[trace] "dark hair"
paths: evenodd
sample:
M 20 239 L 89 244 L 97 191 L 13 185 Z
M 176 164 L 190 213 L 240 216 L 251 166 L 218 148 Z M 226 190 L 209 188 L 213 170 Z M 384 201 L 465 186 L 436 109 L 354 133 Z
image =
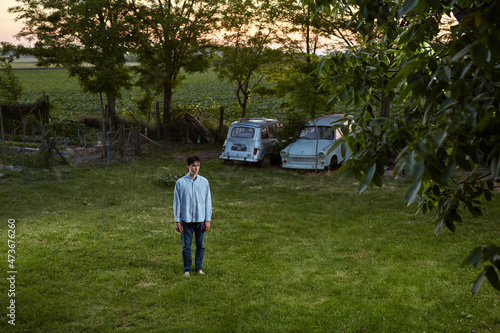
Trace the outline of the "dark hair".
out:
M 195 162 L 199 162 L 201 163 L 200 159 L 198 158 L 200 157 L 194 156 L 189 156 L 186 160 L 186 164 L 189 165 L 193 164 Z

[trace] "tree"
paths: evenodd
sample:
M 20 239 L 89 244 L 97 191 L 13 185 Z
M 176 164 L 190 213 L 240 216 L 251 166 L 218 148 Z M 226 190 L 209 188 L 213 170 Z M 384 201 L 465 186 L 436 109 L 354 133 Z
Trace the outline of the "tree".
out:
M 120 89 L 131 87 L 131 70 L 125 66 L 126 61 L 125 57 L 130 47 L 130 37 L 129 2 L 125 0 L 104 0 L 82 1 L 62 0 L 58 1 L 44 0 L 16 0 L 21 4 L 8 10 L 19 14 L 18 19 L 26 22 L 18 36 L 35 41 L 33 49 L 25 49 L 21 52 L 29 53 L 37 57 L 39 66 L 46 66 L 55 65 L 67 68 L 71 76 L 77 77 L 84 90 L 96 94 L 105 94 L 111 124 L 115 123 L 115 108 L 116 98 L 120 96 Z
M 493 0 L 485 1 L 463 0 L 454 1 L 406 0 L 401 6 L 394 2 L 382 8 L 388 12 L 382 16 L 374 17 L 374 10 L 380 11 L 380 2 L 372 0 L 356 0 L 348 2 L 352 11 L 351 24 L 357 27 L 374 24 L 377 38 L 363 41 L 364 45 L 385 43 L 386 48 L 379 48 L 379 54 L 339 53 L 324 60 L 319 67 L 325 86 L 332 87 L 336 95 L 362 108 L 362 112 L 354 117 L 352 125 L 357 137 L 344 136 L 345 142 L 338 142 L 349 147 L 354 154 L 339 171 L 344 174 L 351 173 L 360 181 L 359 192 L 372 185 L 381 186 L 384 169 L 391 161 L 391 156 L 396 156 L 394 173 L 408 175 L 413 181 L 404 198 L 408 204 L 417 203 L 420 211 L 435 211 L 436 235 L 445 227 L 454 232 L 456 222 L 463 221 L 468 212 L 475 217 L 482 216 L 482 202 L 492 200 L 496 181 L 500 178 L 500 116 L 497 109 L 500 104 L 500 53 L 498 49 L 500 42 L 499 20 L 495 17 L 500 9 L 500 4 Z M 382 84 L 384 95 L 392 94 L 402 112 L 392 118 L 378 117 L 373 112 L 377 104 L 376 95 L 372 94 L 374 87 L 360 80 L 351 80 L 346 87 L 342 80 L 348 74 L 365 73 L 384 62 L 389 54 L 398 60 L 390 66 L 391 78 Z M 485 265 L 473 288 L 473 293 L 479 291 L 485 276 L 494 288 L 499 289 L 500 249 L 496 244 L 477 247 L 463 263 L 470 265 Z M 343 1 L 317 0 L 304 0 L 317 10 L 332 14 L 342 13 L 346 5 Z M 405 24 L 393 25 L 393 18 Z M 451 19 L 444 25 L 446 16 Z M 462 178 L 458 173 L 464 172 Z
M 257 87 L 264 77 L 263 67 L 278 63 L 281 56 L 281 52 L 271 47 L 276 43 L 277 25 L 279 18 L 279 12 L 271 1 L 265 0 L 253 1 L 236 0 L 228 2 L 223 14 L 223 19 L 221 20 L 222 36 L 219 40 L 217 50 L 219 56 L 214 60 L 214 69 L 220 78 L 236 84 L 235 94 L 241 109 L 241 117 L 245 117 L 247 108 L 253 89 Z
M 331 29 L 333 23 L 338 21 L 328 20 L 329 16 L 318 12 L 313 16 L 311 10 L 311 6 L 307 5 L 303 6 L 301 1 L 277 0 L 277 5 L 281 10 L 281 21 L 279 27 L 280 28 L 279 41 L 282 46 L 288 53 L 297 54 L 318 55 L 318 51 L 327 52 L 332 48 L 332 44 L 335 43 L 334 39 L 338 37 L 333 28 Z M 310 58 L 304 58 L 308 63 Z
M 163 94 L 163 123 L 171 122 L 172 97 L 176 87 L 184 79 L 181 70 L 189 72 L 203 71 L 210 66 L 210 35 L 217 26 L 219 1 L 213 0 L 198 1 L 194 0 L 148 0 L 135 3 L 136 27 L 134 34 L 136 38 L 134 49 L 140 66 L 139 70 L 143 86 L 148 86 L 155 90 L 160 90 Z
M 12 61 L 14 60 L 12 55 L 6 55 L 2 54 L 0 57 L 0 101 L 17 101 L 22 93 L 23 88 L 18 78 L 13 74 L 12 69 Z M 3 45 L 2 53 L 7 50 L 6 45 Z

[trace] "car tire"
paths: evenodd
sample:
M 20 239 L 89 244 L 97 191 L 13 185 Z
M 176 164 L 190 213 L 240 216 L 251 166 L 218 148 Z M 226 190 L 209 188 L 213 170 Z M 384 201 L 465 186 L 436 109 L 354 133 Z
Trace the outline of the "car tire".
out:
M 340 166 L 339 162 L 338 164 L 338 159 L 336 155 L 332 156 L 329 167 L 327 168 L 330 170 L 334 170 L 339 168 Z
M 262 160 L 259 162 L 259 166 L 263 168 L 267 168 L 267 167 L 271 166 L 272 158 L 271 154 L 266 154 L 268 155 L 263 156 Z

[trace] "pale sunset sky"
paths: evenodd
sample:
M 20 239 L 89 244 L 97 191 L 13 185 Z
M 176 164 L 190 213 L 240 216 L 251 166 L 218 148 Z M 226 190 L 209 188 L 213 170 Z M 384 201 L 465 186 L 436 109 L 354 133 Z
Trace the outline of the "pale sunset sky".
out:
M 0 41 L 5 41 L 17 44 L 21 42 L 12 37 L 21 30 L 22 24 L 21 22 L 15 22 L 16 15 L 8 12 L 8 8 L 17 5 L 17 2 L 14 0 L 0 0 Z

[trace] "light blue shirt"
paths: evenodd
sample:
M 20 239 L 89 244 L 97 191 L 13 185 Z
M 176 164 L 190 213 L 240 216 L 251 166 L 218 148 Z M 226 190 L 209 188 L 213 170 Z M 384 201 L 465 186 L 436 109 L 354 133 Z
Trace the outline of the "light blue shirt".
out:
M 211 221 L 212 210 L 211 195 L 209 183 L 207 179 L 199 175 L 198 174 L 194 181 L 188 174 L 177 181 L 175 187 L 173 209 L 175 222 L 200 222 Z

